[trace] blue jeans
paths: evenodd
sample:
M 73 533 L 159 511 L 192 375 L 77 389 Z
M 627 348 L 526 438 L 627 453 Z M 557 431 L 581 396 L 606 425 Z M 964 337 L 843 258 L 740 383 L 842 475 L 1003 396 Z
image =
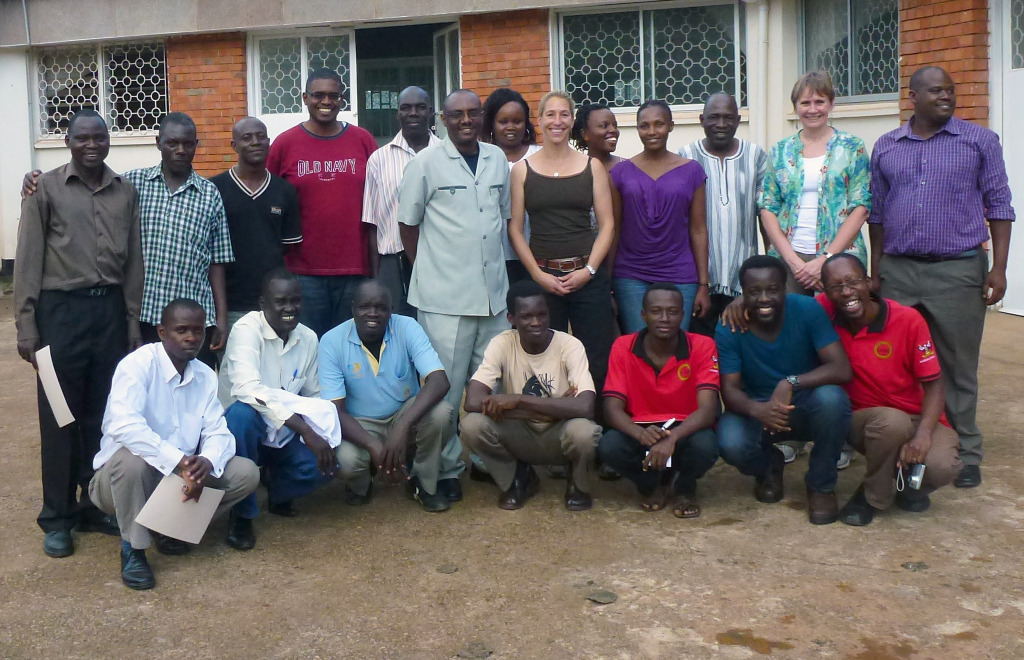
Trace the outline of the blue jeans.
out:
M 728 412 L 724 413 L 718 422 L 718 438 L 721 457 L 745 475 L 762 477 L 769 468 L 774 443 L 785 440 L 795 440 L 814 443 L 809 460 L 809 468 L 805 476 L 806 486 L 813 491 L 827 493 L 834 492 L 838 472 L 836 466 L 842 448 L 848 437 L 851 421 L 851 405 L 846 392 L 839 385 L 824 385 L 819 387 L 795 392 L 792 399 L 793 409 L 790 414 L 791 433 L 770 435 L 757 419 Z
M 598 443 L 597 451 L 600 461 L 634 483 L 643 497 L 651 495 L 658 486 L 661 475 L 660 471 L 643 471 L 641 464 L 648 449 L 639 442 L 617 430 L 612 429 L 605 432 Z M 709 428 L 700 430 L 677 442 L 672 458 L 672 466 L 666 469 L 678 473 L 675 488 L 676 493 L 691 495 L 696 492 L 696 483 L 717 461 L 719 454 L 715 431 Z
M 303 299 L 303 306 L 299 321 L 314 331 L 320 337 L 331 329 L 352 318 L 352 304 L 356 288 L 367 278 L 361 275 L 321 276 L 297 275 L 301 288 Z
M 648 287 L 651 283 L 636 279 L 616 277 L 612 280 L 613 290 L 618 309 L 618 317 L 620 328 L 624 334 L 634 333 L 643 329 L 645 325 L 641 316 L 643 296 Z M 693 307 L 698 288 L 696 283 L 683 284 L 679 283 L 673 283 L 682 294 L 684 306 L 681 328 L 688 331 L 693 311 Z
M 322 474 L 318 467 L 316 457 L 310 449 L 296 436 L 281 448 L 268 447 L 262 443 L 267 437 L 267 426 L 261 415 L 249 405 L 241 402 L 235 402 L 226 410 L 225 417 L 228 428 L 236 440 L 236 455 L 251 459 L 260 466 L 267 468 L 267 480 L 268 500 L 273 504 L 287 502 L 309 494 L 334 479 Z M 258 516 L 258 505 L 255 493 L 251 493 L 232 508 L 238 517 L 252 519 Z

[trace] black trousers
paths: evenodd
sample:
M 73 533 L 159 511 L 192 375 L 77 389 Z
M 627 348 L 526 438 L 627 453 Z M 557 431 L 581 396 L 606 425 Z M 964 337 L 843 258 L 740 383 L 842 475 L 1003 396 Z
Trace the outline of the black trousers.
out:
M 693 317 L 690 322 L 690 332 L 707 336 L 713 339 L 715 335 L 715 329 L 720 318 L 726 307 L 732 302 L 734 298 L 726 294 L 710 294 L 711 308 L 708 314 L 703 317 Z
M 41 291 L 36 309 L 36 321 L 42 346 L 49 346 L 57 376 L 75 422 L 59 429 L 41 383 L 37 383 L 40 430 L 43 503 L 37 522 L 44 532 L 70 530 L 83 518 L 101 515 L 88 497 L 88 485 L 93 475 L 92 461 L 100 446 L 102 420 L 115 368 L 127 351 L 127 324 L 123 295 L 119 287 L 106 287 L 104 295 L 90 296 L 85 292 Z
M 218 368 L 219 361 L 216 353 L 210 349 L 212 336 L 212 332 L 215 326 L 208 326 L 206 330 L 204 342 L 196 358 L 211 368 L 216 371 Z M 160 339 L 155 325 L 144 322 L 140 324 L 140 332 L 143 343 L 158 343 Z
M 412 266 L 404 252 L 379 256 L 379 268 L 377 278 L 390 292 L 393 312 L 410 317 L 416 318 L 416 309 L 408 303 L 407 297 L 410 283 Z

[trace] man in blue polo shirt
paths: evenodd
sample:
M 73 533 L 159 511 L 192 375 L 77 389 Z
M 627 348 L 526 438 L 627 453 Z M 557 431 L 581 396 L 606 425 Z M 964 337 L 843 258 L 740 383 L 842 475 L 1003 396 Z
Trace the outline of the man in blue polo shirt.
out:
M 381 473 L 385 481 L 397 482 L 406 479 L 409 492 L 429 512 L 442 512 L 450 507 L 449 500 L 436 491 L 442 448 L 452 434 L 453 407 L 443 400 L 449 389 L 449 381 L 439 358 L 420 325 L 410 317 L 392 314 L 390 291 L 377 280 L 367 280 L 357 287 L 353 301 L 353 317 L 325 334 L 320 343 L 320 377 L 322 397 L 336 404 L 344 438 L 338 452 L 341 474 L 348 490 L 346 501 L 352 504 L 364 504 L 370 500 L 373 473 Z M 415 456 L 410 471 L 406 461 L 407 447 L 415 443 Z
M 763 254 L 748 258 L 739 269 L 743 293 L 742 304 L 749 325 L 746 332 L 734 332 L 720 323 L 716 329 L 716 343 L 719 350 L 722 396 L 726 409 L 717 427 L 721 457 L 744 474 L 756 477 L 755 497 L 763 503 L 777 502 L 783 498 L 784 456 L 772 443 L 787 439 L 814 441 L 806 479 L 811 524 L 829 524 L 839 517 L 834 490 L 837 478 L 837 459 L 850 429 L 851 409 L 849 398 L 841 386 L 852 379 L 852 370 L 838 336 L 822 307 L 811 298 L 786 294 L 786 269 L 781 260 Z

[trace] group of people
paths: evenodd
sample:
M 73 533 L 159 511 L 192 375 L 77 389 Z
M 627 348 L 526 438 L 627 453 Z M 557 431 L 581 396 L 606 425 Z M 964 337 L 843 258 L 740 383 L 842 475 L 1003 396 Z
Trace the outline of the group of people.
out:
M 977 368 L 985 307 L 1003 297 L 1012 207 L 998 139 L 992 132 L 955 118 L 954 85 L 945 70 L 925 66 L 909 80 L 913 119 L 879 140 L 869 161 L 864 142 L 829 125 L 835 95 L 827 75 L 815 71 L 798 80 L 791 98 L 802 129 L 767 152 L 736 136 L 741 117 L 734 97 L 713 93 L 699 116 L 706 137 L 674 153 L 666 147 L 674 123 L 667 103 L 649 100 L 636 113 L 643 151 L 629 160 L 614 156 L 619 132 L 609 107 L 576 105 L 563 91 L 544 95 L 534 128 L 528 104 L 514 90 L 498 89 L 483 102 L 473 91 L 456 90 L 443 101 L 444 141 L 431 132 L 434 114 L 427 92 L 412 86 L 398 96 L 399 133 L 380 149 L 367 131 L 339 119 L 342 81 L 328 68 L 311 72 L 302 95 L 310 118 L 270 142 L 265 125 L 250 116 L 237 121 L 231 137 L 238 164 L 207 181 L 191 168 L 198 141 L 194 122 L 181 112 L 165 115 L 156 138 L 161 164 L 119 175 L 105 165 L 110 134 L 97 112 L 80 110 L 66 128 L 72 162 L 50 172 L 27 174 L 14 273 L 19 355 L 35 365 L 36 350 L 47 345 L 75 423 L 60 427 L 41 386 L 39 400 L 44 504 L 38 519 L 48 556 L 73 554 L 72 529 L 120 535 L 122 579 L 132 589 L 156 584 L 144 550 L 182 555 L 190 545 L 146 530 L 134 519 L 163 476 L 175 473 L 184 479 L 183 498 L 198 499 L 206 485 L 226 491 L 219 507 L 231 515 L 227 544 L 242 551 L 255 546 L 256 488 L 263 481 L 271 514 L 296 516 L 295 501 L 339 477 L 349 505 L 369 503 L 375 483 L 398 482 L 428 512 L 442 512 L 461 499 L 464 445 L 470 450 L 472 478 L 495 483 L 501 509 L 520 509 L 539 488 L 536 465 L 565 465 L 567 509 L 589 510 L 596 464 L 635 483 L 645 510 L 668 508 L 680 519 L 701 515 L 696 483 L 720 458 L 755 480 L 755 497 L 765 503 L 783 499 L 783 467 L 812 442 L 806 478 L 810 522 L 863 525 L 893 503 L 910 512 L 928 509 L 928 493 L 944 484 L 979 485 L 982 440 L 976 424 Z M 840 510 L 834 492 L 845 443 L 867 456 L 864 482 Z M 896 489 L 914 465 L 926 465 L 921 489 Z M 867 221 L 872 245 L 870 272 L 860 229 Z M 757 255 L 758 219 L 769 254 Z

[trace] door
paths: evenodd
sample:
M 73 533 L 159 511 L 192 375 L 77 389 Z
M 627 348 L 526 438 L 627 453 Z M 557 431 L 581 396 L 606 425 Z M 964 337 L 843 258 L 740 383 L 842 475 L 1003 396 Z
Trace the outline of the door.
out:
M 457 23 L 434 33 L 433 46 L 434 68 L 434 102 L 435 112 L 438 116 L 436 123 L 436 134 L 443 139 L 446 135 L 446 131 L 439 117 L 443 104 L 444 99 L 453 91 L 461 87 L 460 53 L 460 46 L 459 29 Z
M 1001 66 L 1001 116 L 1003 120 L 1001 139 L 1015 208 L 1018 219 L 1024 217 L 1024 132 L 1015 129 L 1012 120 L 1024 105 L 1024 0 L 1003 0 L 1001 20 L 992 21 L 993 28 L 1004 30 L 1002 56 L 994 58 L 993 66 Z M 1008 287 L 1001 311 L 1024 316 L 1024 223 L 1018 221 L 1012 232 L 1007 272 Z
M 400 128 L 396 115 L 398 107 L 398 96 L 404 88 L 415 85 L 426 87 L 428 94 L 432 93 L 429 81 L 433 81 L 433 62 L 431 56 L 417 57 L 374 59 L 361 59 L 359 67 L 359 109 L 360 126 L 370 131 L 380 146 L 391 141 Z

